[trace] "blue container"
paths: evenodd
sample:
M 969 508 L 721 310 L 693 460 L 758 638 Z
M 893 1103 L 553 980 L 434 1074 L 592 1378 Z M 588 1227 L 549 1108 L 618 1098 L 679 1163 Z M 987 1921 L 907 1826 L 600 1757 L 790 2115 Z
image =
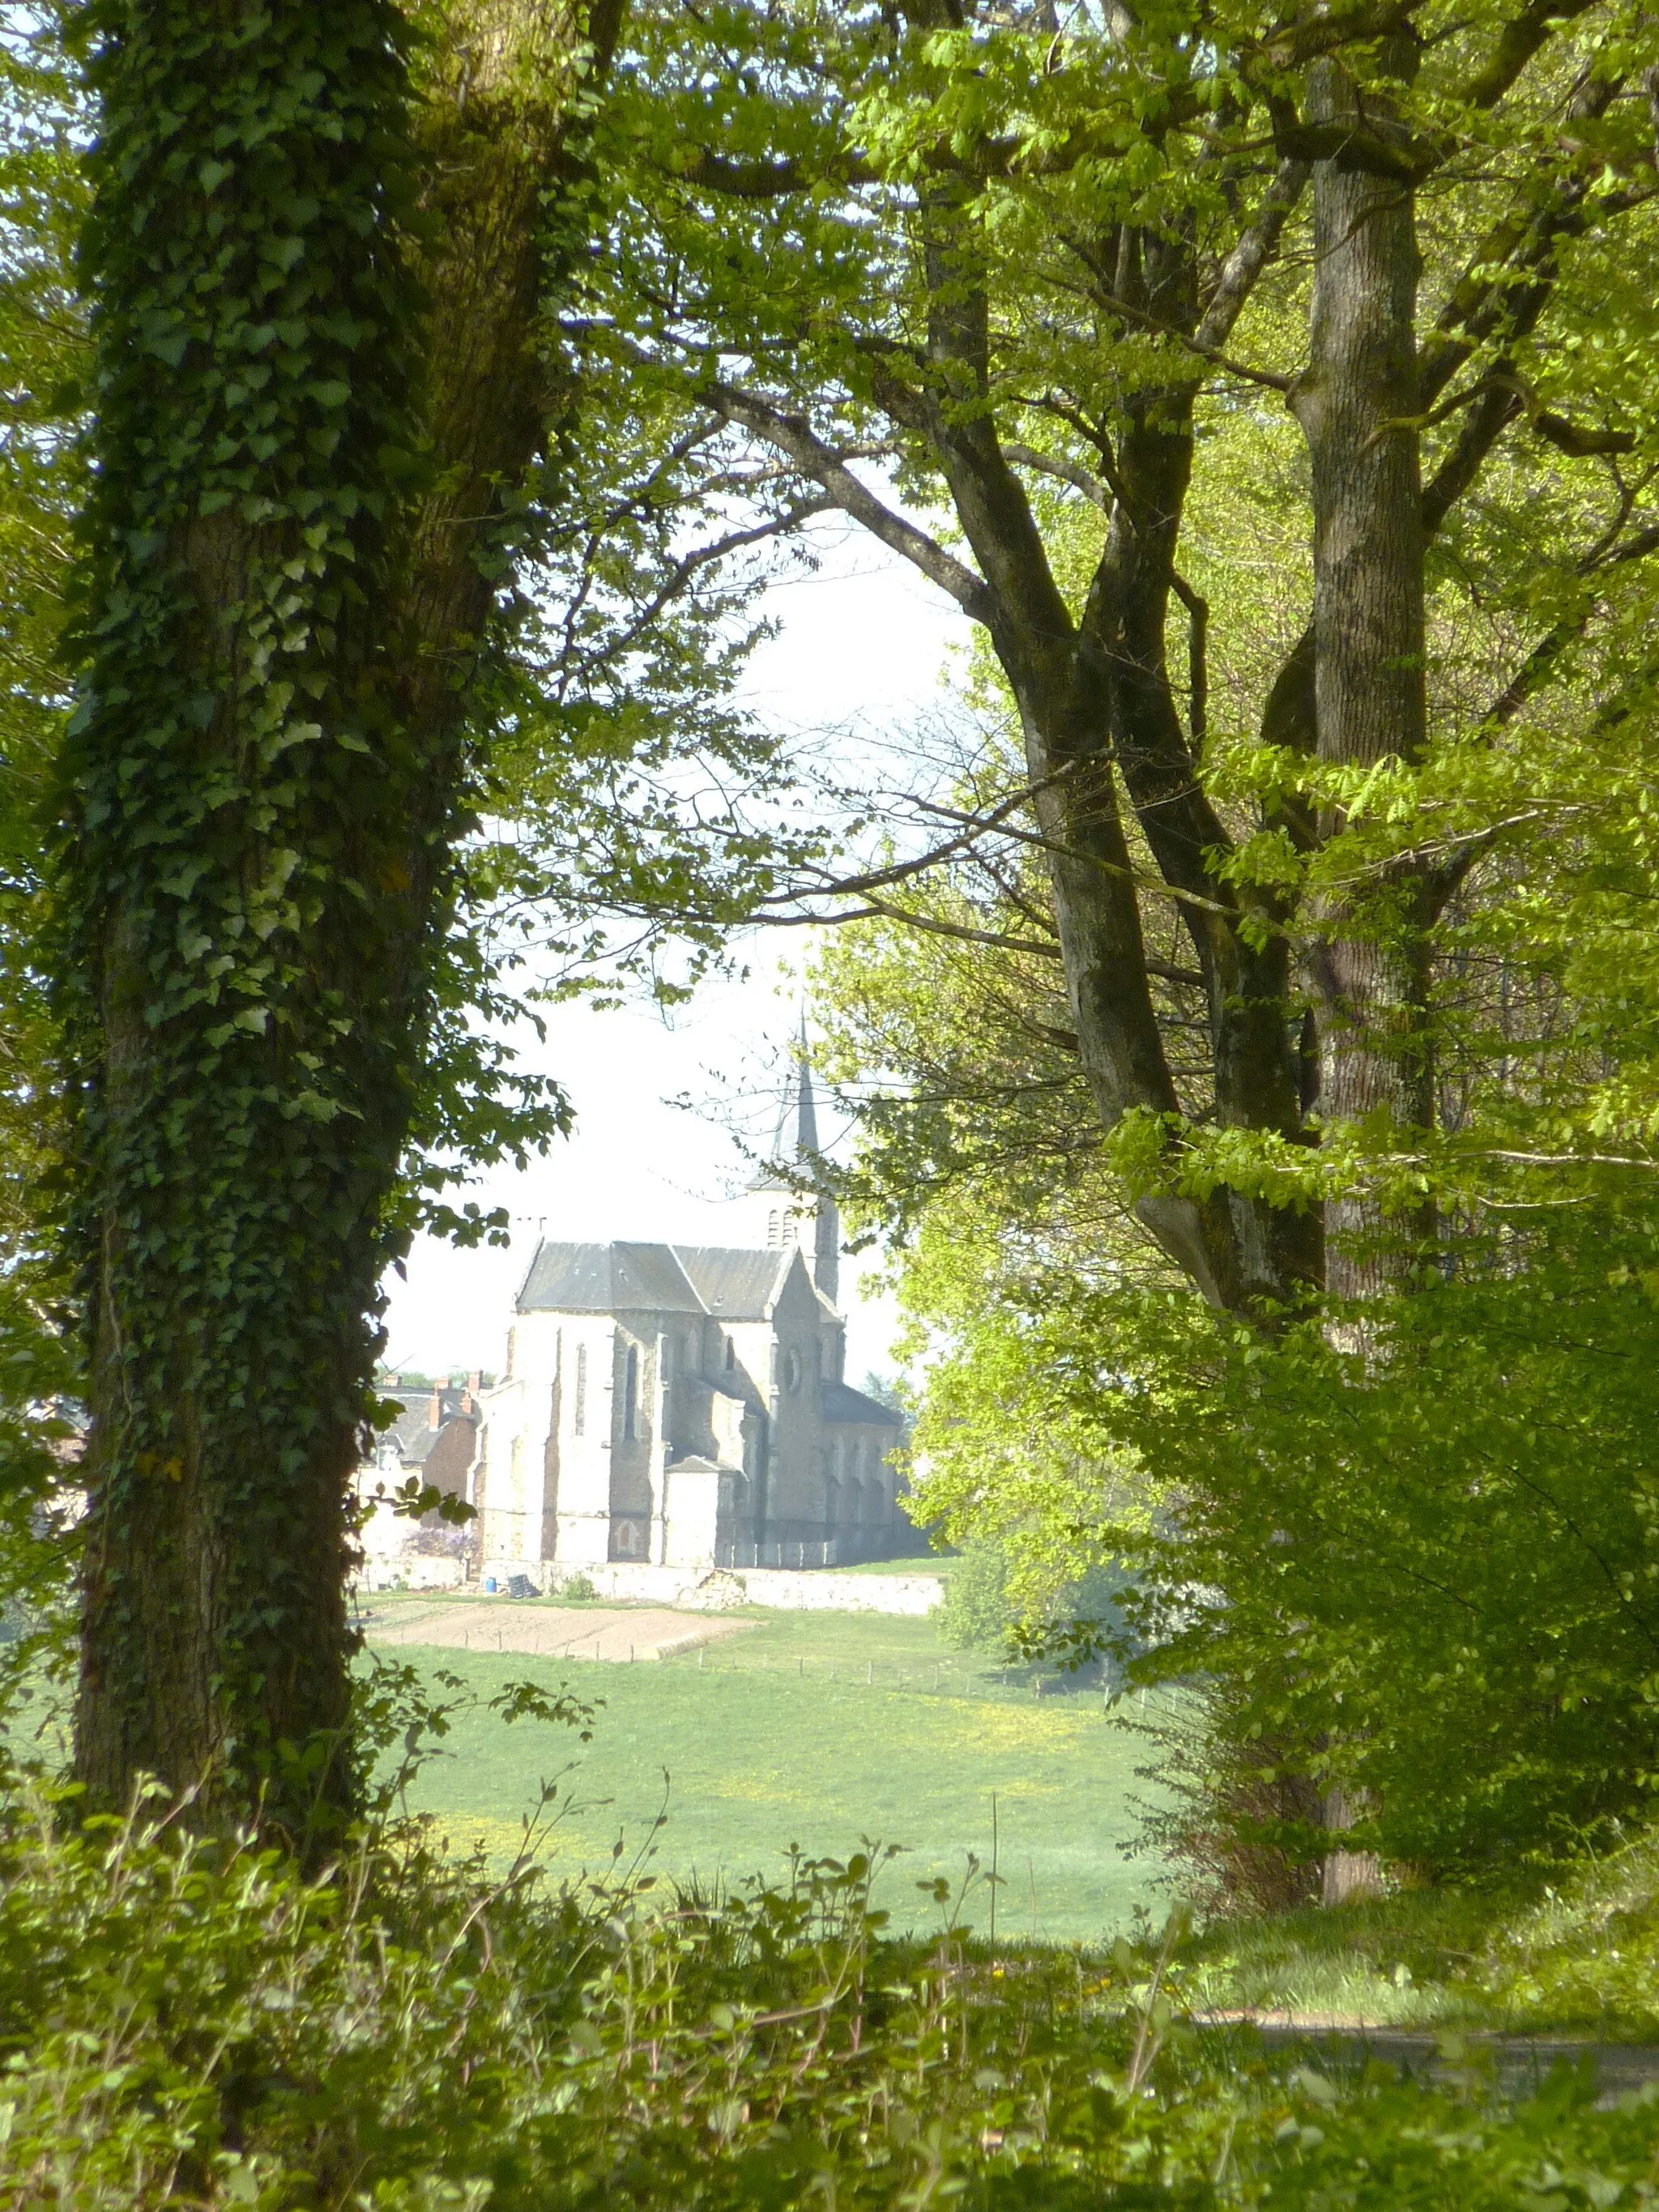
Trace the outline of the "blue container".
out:
M 498 1583 L 496 1578 L 493 1577 L 486 1577 L 483 1585 L 485 1594 L 495 1594 L 498 1589 Z

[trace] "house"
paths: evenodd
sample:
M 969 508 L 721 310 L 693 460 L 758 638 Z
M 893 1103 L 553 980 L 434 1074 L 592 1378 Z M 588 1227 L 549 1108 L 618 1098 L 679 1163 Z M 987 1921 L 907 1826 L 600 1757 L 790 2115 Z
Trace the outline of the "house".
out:
M 393 1571 L 415 1583 L 442 1581 L 458 1577 L 464 1545 L 463 1529 L 432 1513 L 416 1522 L 375 1501 L 378 1492 L 395 1492 L 413 1479 L 452 1498 L 470 1498 L 481 1417 L 479 1374 L 474 1371 L 465 1382 L 404 1388 L 396 1376 L 382 1384 L 379 1395 L 401 1408 L 392 1425 L 377 1434 L 371 1454 L 359 1465 L 355 1483 L 364 1518 L 360 1538 L 370 1583 L 383 1581 Z

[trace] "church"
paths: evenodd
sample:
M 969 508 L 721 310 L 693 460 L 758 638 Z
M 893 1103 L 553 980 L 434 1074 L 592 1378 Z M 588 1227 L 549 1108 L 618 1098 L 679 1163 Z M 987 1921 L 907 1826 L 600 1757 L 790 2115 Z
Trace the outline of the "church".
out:
M 839 1218 L 828 1195 L 802 1200 L 780 1171 L 763 1170 L 741 1200 L 751 1242 L 735 1248 L 636 1243 L 538 1244 L 518 1295 L 502 1381 L 481 1395 L 477 1452 L 469 1486 L 485 1577 L 561 1577 L 594 1565 L 631 1563 L 680 1568 L 817 1567 L 896 1556 L 913 1547 L 915 1536 L 900 1506 L 904 1484 L 890 1460 L 903 1435 L 901 1416 L 845 1382 L 845 1324 L 838 1306 Z M 818 1147 L 811 1075 L 803 1059 L 797 1078 L 793 1155 L 804 1177 L 811 1175 Z M 784 1160 L 787 1131 L 781 1124 L 775 1158 Z

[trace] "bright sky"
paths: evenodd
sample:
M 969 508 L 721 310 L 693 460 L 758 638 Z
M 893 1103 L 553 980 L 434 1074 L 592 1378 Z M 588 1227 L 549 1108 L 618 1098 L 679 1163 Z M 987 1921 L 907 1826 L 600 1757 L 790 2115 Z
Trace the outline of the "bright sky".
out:
M 540 1234 L 572 1240 L 647 1239 L 714 1244 L 741 1241 L 729 1202 L 749 1173 L 728 1127 L 732 1120 L 769 1137 L 777 1103 L 762 1094 L 784 1079 L 800 1003 L 791 971 L 800 947 L 783 936 L 749 945 L 750 981 L 716 980 L 671 1018 L 645 1006 L 599 1013 L 578 1005 L 547 1009 L 548 1042 L 526 1059 L 556 1076 L 572 1096 L 578 1119 L 573 1136 L 523 1176 L 504 1173 L 466 1194 L 513 1215 L 511 1249 L 465 1252 L 423 1239 L 409 1256 L 406 1281 L 392 1281 L 386 1358 L 390 1365 L 434 1373 L 501 1368 L 514 1297 Z M 818 572 L 778 584 L 768 600 L 782 629 L 751 663 L 746 701 L 774 725 L 848 752 L 921 721 L 933 700 L 951 647 L 965 640 L 966 625 L 952 605 L 905 564 L 863 534 L 824 525 Z M 868 1259 L 842 1263 L 842 1302 L 848 1316 L 848 1379 L 890 1369 L 896 1316 L 890 1303 L 859 1294 Z M 666 1103 L 681 1096 L 703 1110 L 688 1111 Z

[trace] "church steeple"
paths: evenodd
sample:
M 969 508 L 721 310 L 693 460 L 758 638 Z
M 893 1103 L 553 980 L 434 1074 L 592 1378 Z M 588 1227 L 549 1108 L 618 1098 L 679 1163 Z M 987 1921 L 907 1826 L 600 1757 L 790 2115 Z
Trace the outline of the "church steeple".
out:
M 811 1175 L 818 1194 L 813 1218 L 812 1270 L 815 1285 L 833 1306 L 837 1302 L 839 1258 L 839 1217 L 833 1198 L 823 1186 L 823 1164 L 819 1149 L 814 1097 L 804 1015 L 800 1026 L 798 1093 L 796 1158 L 799 1167 Z
M 803 1017 L 799 1042 L 797 1092 L 797 1120 L 795 1156 L 797 1162 L 804 1163 L 818 1152 L 818 1144 L 815 1100 Z
M 812 1200 L 799 1195 L 798 1178 L 819 1187 L 822 1172 L 815 1096 L 804 1014 L 799 1030 L 793 1103 L 794 1127 L 789 1130 L 791 1101 L 787 1092 L 773 1142 L 770 1163 L 760 1166 L 748 1186 L 750 1197 L 765 1200 L 765 1243 L 775 1248 L 797 1244 L 807 1257 L 816 1285 L 833 1305 L 838 1295 L 840 1218 L 833 1200 L 821 1187 Z

